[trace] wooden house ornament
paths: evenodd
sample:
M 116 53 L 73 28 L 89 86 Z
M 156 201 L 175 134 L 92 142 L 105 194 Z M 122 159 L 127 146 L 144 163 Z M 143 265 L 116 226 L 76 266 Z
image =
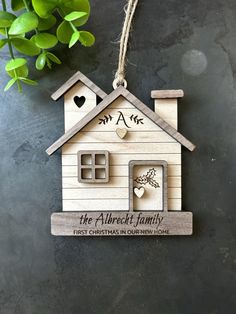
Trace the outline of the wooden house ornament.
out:
M 64 95 L 65 133 L 46 150 L 47 154 L 51 155 L 60 148 L 62 149 L 62 212 L 53 213 L 51 219 L 51 231 L 53 235 L 78 236 L 103 236 L 164 235 L 192 235 L 192 212 L 182 211 L 181 172 L 181 145 L 193 152 L 195 145 L 177 131 L 178 117 L 177 99 L 184 96 L 183 90 L 162 90 L 152 91 L 151 95 L 155 103 L 155 112 L 150 109 L 125 88 L 120 86 L 108 95 L 81 73 L 77 73 L 58 89 L 52 96 L 55 101 Z

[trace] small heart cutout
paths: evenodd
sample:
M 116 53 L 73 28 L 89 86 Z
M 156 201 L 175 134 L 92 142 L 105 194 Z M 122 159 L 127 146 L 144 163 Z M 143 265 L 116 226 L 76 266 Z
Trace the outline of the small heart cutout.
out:
M 84 105 L 85 101 L 86 100 L 84 96 L 78 97 L 80 96 L 75 96 L 73 100 L 74 100 L 74 102 L 78 107 L 79 108 L 80 108 Z
M 143 195 L 145 191 L 144 187 L 138 187 L 140 188 L 136 187 L 135 186 L 134 191 L 135 195 L 139 198 L 141 198 Z
M 117 128 L 116 131 L 117 135 L 122 139 L 127 135 L 127 129 L 123 128 Z

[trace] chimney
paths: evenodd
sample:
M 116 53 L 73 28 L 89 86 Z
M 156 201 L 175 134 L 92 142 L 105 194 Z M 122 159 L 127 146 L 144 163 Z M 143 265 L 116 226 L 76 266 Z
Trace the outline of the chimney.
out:
M 169 124 L 177 130 L 178 126 L 178 98 L 183 98 L 184 94 L 183 90 L 154 90 L 152 91 L 151 92 L 151 98 L 155 99 L 154 106 L 155 112 Z

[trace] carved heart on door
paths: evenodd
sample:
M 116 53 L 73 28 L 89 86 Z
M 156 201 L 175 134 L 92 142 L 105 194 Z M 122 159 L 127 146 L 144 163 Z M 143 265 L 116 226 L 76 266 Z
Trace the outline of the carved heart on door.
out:
M 73 100 L 74 100 L 74 103 L 78 106 L 76 107 L 80 108 L 84 105 L 85 101 L 86 100 L 84 96 L 80 96 L 79 98 L 79 96 L 75 96 Z
M 134 191 L 135 195 L 139 198 L 141 198 L 143 195 L 145 191 L 144 187 L 138 187 L 140 188 L 136 187 L 135 186 Z

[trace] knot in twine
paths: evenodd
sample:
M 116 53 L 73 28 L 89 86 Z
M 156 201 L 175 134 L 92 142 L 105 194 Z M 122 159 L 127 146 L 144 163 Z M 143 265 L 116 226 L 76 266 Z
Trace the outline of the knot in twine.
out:
M 115 90 L 118 86 L 123 85 L 126 89 L 127 85 L 127 81 L 125 79 L 125 75 L 126 55 L 128 46 L 128 42 L 130 31 L 132 21 L 138 2 L 138 0 L 128 0 L 127 9 L 125 9 L 125 20 L 124 20 L 122 32 L 120 40 L 120 48 L 119 55 L 118 66 L 113 83 L 113 87 Z

